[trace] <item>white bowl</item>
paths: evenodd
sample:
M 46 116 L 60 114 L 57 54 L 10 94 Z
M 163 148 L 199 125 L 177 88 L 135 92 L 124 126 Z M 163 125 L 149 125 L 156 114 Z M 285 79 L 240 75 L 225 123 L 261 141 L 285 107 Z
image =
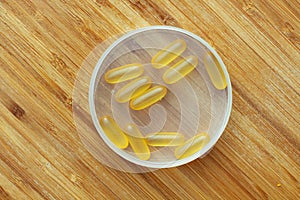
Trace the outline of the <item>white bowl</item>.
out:
M 190 162 L 205 155 L 209 152 L 216 143 L 222 134 L 227 124 L 231 112 L 232 102 L 232 90 L 229 76 L 225 66 L 219 55 L 216 52 L 208 43 L 198 36 L 188 31 L 179 28 L 167 26 L 151 26 L 132 31 L 122 36 L 106 49 L 96 65 L 91 78 L 89 92 L 89 103 L 92 120 L 97 131 L 106 144 L 117 154 L 128 161 L 137 165 L 152 168 L 165 168 L 179 166 Z M 176 159 L 173 153 L 173 149 L 168 147 L 152 149 L 151 158 L 147 161 L 138 159 L 130 149 L 121 150 L 113 145 L 104 132 L 99 123 L 98 119 L 103 116 L 112 116 L 122 129 L 127 123 L 136 123 L 143 134 L 150 132 L 165 131 L 177 131 L 184 134 L 187 139 L 200 132 L 207 132 L 210 136 L 211 140 L 204 148 L 189 157 L 182 159 Z M 105 82 L 104 78 L 104 74 L 110 69 L 123 65 L 137 62 L 143 64 L 145 69 L 145 74 L 149 75 L 156 84 L 165 85 L 168 89 L 168 94 L 163 100 L 147 109 L 140 111 L 134 111 L 130 109 L 129 104 L 120 104 L 114 101 L 113 95 L 124 83 L 113 85 Z M 158 51 L 166 46 L 171 42 L 178 38 L 184 40 L 187 44 L 187 49 L 181 56 L 194 55 L 198 57 L 199 62 L 195 70 L 176 84 L 169 85 L 164 83 L 161 78 L 161 75 L 168 67 L 161 69 L 156 69 L 151 66 L 151 57 Z M 212 83 L 207 73 L 203 64 L 203 57 L 209 52 L 215 56 L 223 71 L 226 79 L 227 85 L 226 89 L 220 90 L 216 89 Z

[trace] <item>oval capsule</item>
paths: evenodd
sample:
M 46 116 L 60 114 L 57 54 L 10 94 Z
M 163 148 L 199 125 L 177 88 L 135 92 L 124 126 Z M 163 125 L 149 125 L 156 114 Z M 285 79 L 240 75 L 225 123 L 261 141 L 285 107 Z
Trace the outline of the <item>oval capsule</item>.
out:
M 216 88 L 219 90 L 222 90 L 226 88 L 227 86 L 226 79 L 223 71 L 220 65 L 220 64 L 213 54 L 209 52 L 204 56 L 204 60 L 203 61 L 207 72 L 209 76 L 211 81 L 215 87 Z
M 144 160 L 148 160 L 150 157 L 150 151 L 145 139 L 137 127 L 133 124 L 128 124 L 124 130 L 128 137 L 129 143 L 134 152 L 139 159 Z
M 197 66 L 198 62 L 198 58 L 195 56 L 189 56 L 181 60 L 168 69 L 167 69 L 163 75 L 163 80 L 168 84 L 172 84 L 177 82 L 191 72 Z
M 147 135 L 146 138 L 147 144 L 151 146 L 178 146 L 183 144 L 184 142 L 184 135 L 180 133 L 174 132 L 159 132 L 155 133 L 152 133 Z
M 127 147 L 128 145 L 128 139 L 127 137 L 119 127 L 113 118 L 112 118 L 108 116 L 105 116 L 99 119 L 99 121 L 101 126 L 103 130 L 106 135 L 115 146 L 121 149 L 123 149 Z
M 112 83 L 113 84 L 121 82 L 135 78 L 139 76 L 144 72 L 144 68 L 143 65 L 136 63 L 132 63 L 134 64 L 130 64 L 115 68 L 112 69 L 108 71 L 105 75 L 105 79 L 108 83 Z
M 181 53 L 185 51 L 186 47 L 186 43 L 184 40 L 178 39 L 177 39 L 165 47 L 156 54 L 153 56 L 152 61 L 153 67 L 157 68 L 158 69 L 163 67 L 167 65 L 179 56 L 181 55 Z
M 166 94 L 167 93 L 167 89 L 163 86 L 156 86 L 151 88 L 146 91 L 141 95 L 135 98 L 130 101 L 130 107 L 134 110 L 141 110 L 145 108 L 146 108 L 162 99 Z
M 208 134 L 206 133 L 199 133 L 185 142 L 184 144 L 180 146 L 175 149 L 175 157 L 178 159 L 182 159 L 188 157 L 201 150 L 210 140 L 210 138 Z
M 115 97 L 116 101 L 120 103 L 123 103 L 129 101 L 129 100 L 141 95 L 141 94 L 149 88 L 151 87 L 152 81 L 149 76 L 146 76 L 139 78 L 132 81 L 121 88 L 121 89 L 116 92 Z

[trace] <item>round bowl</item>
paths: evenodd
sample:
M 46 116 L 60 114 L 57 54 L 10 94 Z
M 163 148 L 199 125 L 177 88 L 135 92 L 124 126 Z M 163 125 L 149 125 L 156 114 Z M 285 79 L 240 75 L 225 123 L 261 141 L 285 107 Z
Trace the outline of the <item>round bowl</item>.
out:
M 232 90 L 229 76 L 226 68 L 220 57 L 216 52 L 208 43 L 198 36 L 188 31 L 179 28 L 167 26 L 151 26 L 132 31 L 123 35 L 109 46 L 100 58 L 94 69 L 90 82 L 89 93 L 89 105 L 92 119 L 95 127 L 102 139 L 113 151 L 124 159 L 140 166 L 152 168 L 165 168 L 179 166 L 190 162 L 207 154 L 214 146 L 222 134 L 228 122 L 231 110 L 232 102 Z M 114 119 L 120 128 L 124 130 L 128 124 L 135 124 L 138 128 L 143 136 L 150 133 L 161 132 L 177 132 L 183 134 L 186 140 L 191 139 L 196 134 L 204 132 L 209 135 L 210 141 L 201 149 L 195 153 L 183 159 L 177 159 L 174 154 L 175 147 L 150 147 L 151 153 L 151 157 L 147 160 L 142 160 L 138 158 L 130 147 L 123 149 L 116 147 L 108 137 L 99 123 L 99 119 L 104 116 L 109 116 Z M 167 94 L 159 101 L 145 109 L 135 110 L 130 107 L 130 102 L 120 103 L 115 99 L 116 92 L 126 84 L 134 79 L 114 84 L 108 83 L 104 76 L 109 70 L 133 63 L 140 63 L 144 68 L 143 74 L 138 77 L 149 76 L 152 81 L 152 87 L 159 85 L 167 88 Z M 198 61 L 195 69 L 175 83 L 167 83 L 163 77 L 165 72 L 181 60 L 191 55 L 196 57 Z M 185 41 L 186 49 L 178 57 L 168 64 L 160 68 L 154 67 L 153 58 L 159 51 L 163 50 L 176 40 Z M 221 73 L 224 79 L 225 88 L 217 88 L 215 83 L 212 77 L 220 75 L 214 73 Z M 208 69 L 206 65 L 208 59 L 219 67 L 219 72 Z

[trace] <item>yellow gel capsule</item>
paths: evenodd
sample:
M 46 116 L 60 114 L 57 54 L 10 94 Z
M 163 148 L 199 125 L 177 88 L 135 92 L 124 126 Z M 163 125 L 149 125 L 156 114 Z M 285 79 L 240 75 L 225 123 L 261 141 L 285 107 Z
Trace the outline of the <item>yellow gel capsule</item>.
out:
M 157 102 L 163 98 L 166 94 L 167 93 L 167 89 L 163 86 L 155 86 L 146 91 L 141 95 L 135 98 L 130 101 L 130 107 L 134 110 L 141 110 Z
M 212 82 L 215 87 L 216 88 L 220 90 L 225 89 L 227 85 L 225 76 L 223 71 L 218 61 L 212 53 L 208 53 L 204 56 L 204 60 L 203 61 L 206 69 Z
M 197 65 L 198 63 L 198 58 L 195 56 L 189 56 L 181 60 L 175 64 L 167 70 L 165 72 L 163 75 L 163 80 L 168 84 L 172 84 L 177 82 L 192 71 Z
M 146 138 L 147 144 L 151 146 L 178 146 L 183 144 L 184 142 L 184 135 L 176 132 L 158 132 L 156 133 L 152 133 L 147 135 Z
M 140 78 L 139 78 L 132 81 L 124 86 L 119 90 L 117 92 L 115 95 L 115 98 L 117 102 L 122 103 L 126 102 L 138 96 L 139 96 L 150 87 L 151 87 L 152 82 L 150 78 L 151 77 L 145 76 Z
M 158 69 L 163 67 L 167 65 L 179 56 L 186 48 L 186 43 L 184 40 L 178 39 L 177 39 L 161 50 L 155 55 L 153 56 L 152 61 L 153 67 L 157 68 Z
M 100 118 L 100 124 L 102 128 L 106 135 L 114 145 L 121 149 L 123 149 L 127 147 L 128 145 L 128 139 L 127 137 L 122 131 L 117 124 L 114 119 L 108 116 L 103 116 L 105 117 Z
M 139 76 L 144 72 L 144 68 L 143 65 L 136 63 L 132 64 L 130 64 L 115 68 L 112 69 L 108 71 L 105 75 L 105 80 L 109 83 L 117 83 L 121 82 L 135 78 Z
M 150 151 L 145 139 L 141 133 L 136 126 L 137 125 L 132 124 L 128 124 L 125 129 L 125 134 L 126 132 L 129 140 L 129 143 L 131 146 L 134 152 L 140 160 L 148 160 L 150 157 Z
M 199 133 L 185 142 L 182 146 L 177 147 L 175 150 L 175 157 L 178 159 L 182 159 L 188 157 L 201 150 L 210 140 L 210 138 L 208 134 L 206 133 Z

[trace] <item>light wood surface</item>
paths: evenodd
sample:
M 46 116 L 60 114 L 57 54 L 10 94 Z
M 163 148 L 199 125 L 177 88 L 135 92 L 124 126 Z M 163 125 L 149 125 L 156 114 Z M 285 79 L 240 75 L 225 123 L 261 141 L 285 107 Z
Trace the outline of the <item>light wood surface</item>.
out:
M 296 0 L 240 0 L 207 0 L 203 1 L 189 0 L 166 1 L 142 0 L 104 0 L 84 1 L 58 0 L 52 1 L 0 0 L 0 176 L 0 199 L 300 199 L 300 49 L 300 2 Z M 97 44 L 113 35 L 149 25 L 170 25 L 180 27 L 195 33 L 210 43 L 221 56 L 230 74 L 233 88 L 233 110 L 228 126 L 213 150 L 205 158 L 196 160 L 184 166 L 142 174 L 125 173 L 105 167 L 94 158 L 84 147 L 76 131 L 72 113 L 72 91 L 76 75 L 86 57 Z

